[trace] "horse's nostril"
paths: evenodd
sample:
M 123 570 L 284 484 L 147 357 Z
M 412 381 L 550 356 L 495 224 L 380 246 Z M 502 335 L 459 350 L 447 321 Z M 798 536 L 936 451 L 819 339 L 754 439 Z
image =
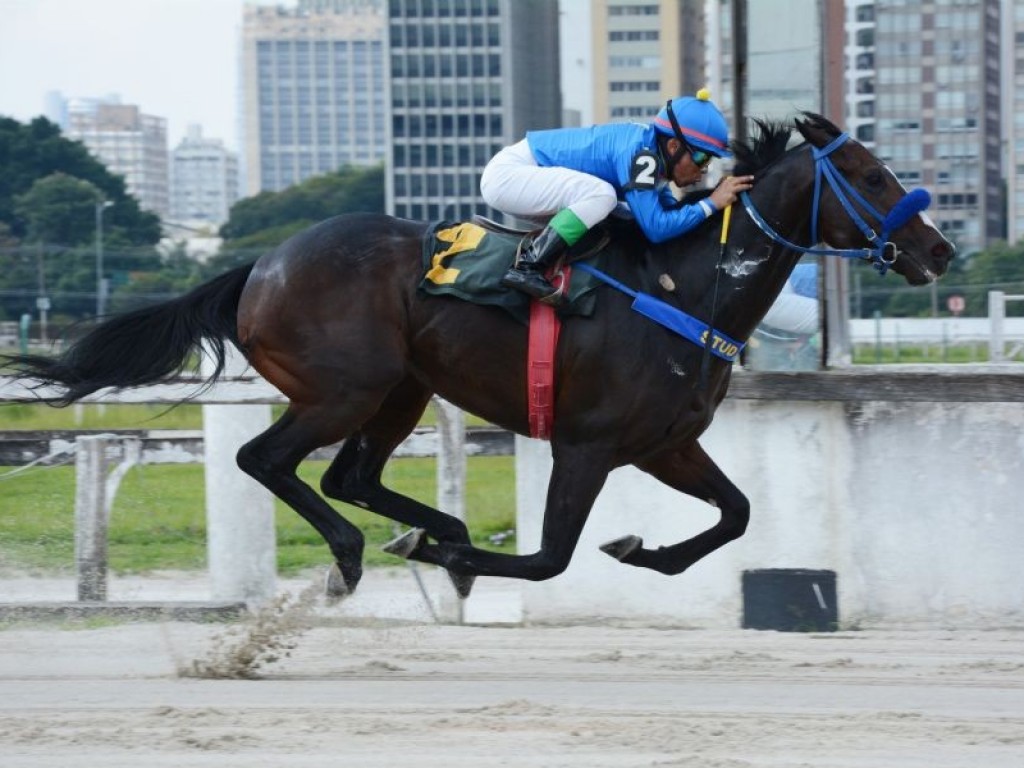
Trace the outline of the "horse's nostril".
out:
M 934 258 L 948 261 L 952 259 L 955 254 L 955 249 L 949 242 L 941 242 L 932 247 L 932 254 Z

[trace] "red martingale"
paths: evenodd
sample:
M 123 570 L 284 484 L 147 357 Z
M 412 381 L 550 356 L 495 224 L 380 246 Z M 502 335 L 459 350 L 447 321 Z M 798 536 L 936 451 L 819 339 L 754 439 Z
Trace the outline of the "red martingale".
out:
M 549 440 L 552 434 L 554 415 L 554 395 L 555 357 L 561 324 L 553 306 L 533 299 L 530 305 L 527 369 L 527 388 L 528 418 L 531 437 Z M 571 275 L 571 267 L 564 267 L 549 277 L 553 285 L 567 292 Z

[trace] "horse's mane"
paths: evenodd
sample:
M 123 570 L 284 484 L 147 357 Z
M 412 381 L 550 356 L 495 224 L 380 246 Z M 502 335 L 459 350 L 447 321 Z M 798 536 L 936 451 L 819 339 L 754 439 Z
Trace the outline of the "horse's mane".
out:
M 782 157 L 786 152 L 793 128 L 791 124 L 754 118 L 753 122 L 758 126 L 759 133 L 750 144 L 736 140 L 730 143 L 730 147 L 736 159 L 733 170 L 733 175 L 750 175 L 762 170 Z
M 776 161 L 784 155 L 793 129 L 790 124 L 753 118 L 759 130 L 758 135 L 749 143 L 736 140 L 730 142 L 730 148 L 736 158 L 736 162 L 732 171 L 733 175 L 747 175 L 754 174 Z M 699 189 L 685 193 L 678 205 L 691 204 L 710 195 L 713 189 Z

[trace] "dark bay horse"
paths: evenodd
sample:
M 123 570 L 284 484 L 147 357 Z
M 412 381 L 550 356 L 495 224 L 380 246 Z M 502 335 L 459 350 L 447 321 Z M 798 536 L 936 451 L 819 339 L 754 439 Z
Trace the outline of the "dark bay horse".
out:
M 712 356 L 700 375 L 705 350 L 634 312 L 626 295 L 602 286 L 593 316 L 565 318 L 557 354 L 558 369 L 550 478 L 539 550 L 522 556 L 475 549 L 462 522 L 381 485 L 381 472 L 392 451 L 414 428 L 434 393 L 478 416 L 520 434 L 528 434 L 525 362 L 528 330 L 502 310 L 420 292 L 422 240 L 428 225 L 379 215 L 342 215 L 313 226 L 248 266 L 223 274 L 177 299 L 105 320 L 55 358 L 18 356 L 9 359 L 24 377 L 63 389 L 51 402 L 63 406 L 103 387 L 132 387 L 168 379 L 180 373 L 204 341 L 222 366 L 226 341 L 235 344 L 257 371 L 289 398 L 290 406 L 274 425 L 239 450 L 238 465 L 296 510 L 324 537 L 335 560 L 328 581 L 328 593 L 341 596 L 355 588 L 361 576 L 363 535 L 295 474 L 299 463 L 316 448 L 346 440 L 320 483 L 325 495 L 375 512 L 415 528 L 391 548 L 400 555 L 447 568 L 461 594 L 467 594 L 476 574 L 538 580 L 553 577 L 566 569 L 595 499 L 612 469 L 631 463 L 671 487 L 718 507 L 721 520 L 707 531 L 675 545 L 648 550 L 636 536 L 626 536 L 602 548 L 624 563 L 675 575 L 746 530 L 750 503 L 698 444 L 728 388 L 731 363 Z M 893 218 L 908 196 L 893 174 L 867 150 L 820 116 L 808 114 L 793 123 L 806 142 L 787 150 L 791 127 L 761 123 L 762 133 L 750 146 L 736 146 L 737 172 L 758 178 L 744 209 L 736 206 L 725 250 L 719 253 L 720 213 L 683 238 L 653 246 L 631 225 L 619 225 L 607 271 L 620 282 L 683 309 L 736 340 L 746 340 L 779 293 L 804 248 L 820 241 L 840 249 L 857 249 L 916 285 L 943 274 L 955 250 L 917 206 Z

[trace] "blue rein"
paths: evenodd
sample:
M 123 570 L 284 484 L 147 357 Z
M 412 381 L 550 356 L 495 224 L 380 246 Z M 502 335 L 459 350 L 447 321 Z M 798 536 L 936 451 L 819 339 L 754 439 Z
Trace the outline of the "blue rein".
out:
M 906 224 L 911 218 L 928 207 L 931 199 L 928 191 L 919 188 L 906 193 L 885 216 L 878 213 L 836 168 L 828 156 L 850 139 L 848 134 L 842 133 L 825 147 L 812 149 L 815 162 L 815 175 L 811 224 L 811 241 L 818 243 L 818 222 L 823 178 L 850 218 L 872 246 L 859 249 L 845 249 L 806 247 L 793 243 L 779 234 L 768 224 L 755 207 L 747 192 L 741 192 L 739 196 L 747 212 L 756 225 L 773 241 L 797 252 L 820 255 L 829 255 L 867 260 L 883 275 L 897 259 L 898 251 L 897 245 L 889 240 L 889 235 Z M 880 224 L 879 232 L 874 231 L 854 205 L 854 201 Z

